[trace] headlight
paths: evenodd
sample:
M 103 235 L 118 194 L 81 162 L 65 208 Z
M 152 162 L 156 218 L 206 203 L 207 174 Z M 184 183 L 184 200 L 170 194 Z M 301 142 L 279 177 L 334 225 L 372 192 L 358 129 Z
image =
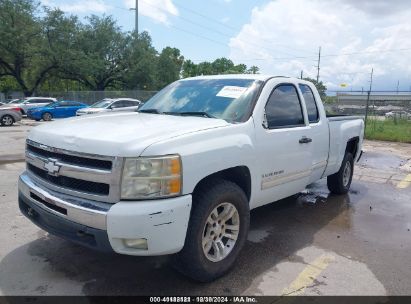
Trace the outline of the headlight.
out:
M 162 198 L 176 196 L 181 194 L 182 186 L 182 179 L 181 160 L 178 155 L 170 155 L 170 156 L 147 158 L 149 157 L 131 158 L 126 158 L 124 165 L 122 177 L 121 194 L 121 199 L 135 199 Z

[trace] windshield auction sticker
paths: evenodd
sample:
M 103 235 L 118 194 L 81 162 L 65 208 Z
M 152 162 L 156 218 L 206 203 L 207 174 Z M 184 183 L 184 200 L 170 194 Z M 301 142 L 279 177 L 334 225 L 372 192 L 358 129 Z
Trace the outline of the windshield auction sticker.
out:
M 220 97 L 235 98 L 239 98 L 247 89 L 246 87 L 232 86 L 224 86 L 218 93 L 216 96 Z

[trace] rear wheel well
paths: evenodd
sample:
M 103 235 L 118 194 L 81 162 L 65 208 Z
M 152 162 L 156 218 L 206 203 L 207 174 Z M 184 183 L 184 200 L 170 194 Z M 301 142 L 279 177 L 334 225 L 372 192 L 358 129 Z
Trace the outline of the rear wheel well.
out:
M 356 156 L 358 151 L 359 137 L 355 137 L 350 139 L 349 139 L 347 143 L 346 150 L 345 152 L 347 153 L 347 152 L 352 154 L 354 159 L 355 159 Z
M 238 185 L 244 192 L 249 202 L 251 195 L 251 176 L 248 167 L 244 166 L 237 166 L 220 171 L 212 174 L 204 178 L 199 182 L 197 184 L 194 189 L 193 194 L 195 194 L 198 189 L 204 187 L 212 180 L 218 179 L 222 179 L 230 181 Z

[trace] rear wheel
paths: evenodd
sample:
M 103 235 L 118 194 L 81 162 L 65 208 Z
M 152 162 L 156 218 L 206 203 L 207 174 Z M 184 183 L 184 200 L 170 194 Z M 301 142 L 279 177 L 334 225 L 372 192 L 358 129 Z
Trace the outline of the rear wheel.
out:
M 176 255 L 175 264 L 176 268 L 185 275 L 195 280 L 205 282 L 211 281 L 227 273 L 233 266 L 238 255 L 246 240 L 249 227 L 249 207 L 247 197 L 239 186 L 229 181 L 218 179 L 205 184 L 193 194 L 193 205 L 184 248 Z
M 336 173 L 327 177 L 327 186 L 331 193 L 338 194 L 345 194 L 349 191 L 352 180 L 353 173 L 354 169 L 354 161 L 352 153 L 346 153 L 345 155 L 339 171 Z
M 2 126 L 12 126 L 14 122 L 15 122 L 13 117 L 10 115 L 7 114 L 5 115 L 0 118 L 0 122 Z
M 45 112 L 42 116 L 42 119 L 45 121 L 51 121 L 52 119 L 53 118 L 51 113 L 46 112 L 46 114 Z

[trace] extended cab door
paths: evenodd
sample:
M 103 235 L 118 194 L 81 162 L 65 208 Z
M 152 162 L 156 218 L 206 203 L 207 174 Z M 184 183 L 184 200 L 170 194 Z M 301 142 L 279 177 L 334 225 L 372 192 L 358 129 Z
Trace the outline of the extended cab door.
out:
M 307 136 L 312 139 L 312 145 L 310 145 L 311 153 L 311 173 L 309 183 L 315 182 L 321 178 L 327 165 L 329 149 L 329 127 L 324 108 L 321 103 L 321 99 L 316 89 L 313 84 L 299 83 L 299 89 L 305 102 L 309 125 L 309 129 L 307 131 Z
M 305 188 L 309 181 L 311 166 L 311 139 L 308 137 L 309 133 L 309 127 L 306 121 L 306 113 L 297 88 L 298 84 L 292 83 L 278 83 L 273 79 L 267 83 L 260 97 L 253 114 L 255 122 L 256 140 L 256 162 L 259 169 L 260 189 L 259 197 L 257 206 L 275 201 L 297 193 Z

